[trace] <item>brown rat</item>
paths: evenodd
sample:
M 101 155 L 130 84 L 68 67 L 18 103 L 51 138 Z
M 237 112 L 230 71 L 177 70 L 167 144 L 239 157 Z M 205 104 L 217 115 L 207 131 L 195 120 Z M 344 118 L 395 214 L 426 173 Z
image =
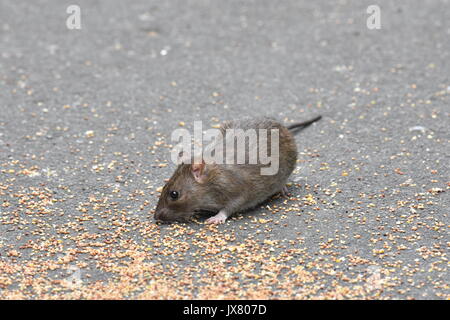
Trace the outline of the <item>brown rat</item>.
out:
M 254 129 L 258 137 L 256 145 L 251 145 L 250 138 L 247 142 L 245 164 L 229 164 L 205 163 L 204 158 L 190 164 L 184 163 L 179 165 L 170 179 L 162 190 L 155 212 L 155 219 L 163 221 L 188 221 L 196 212 L 205 211 L 218 213 L 205 222 L 214 224 L 224 223 L 228 217 L 234 213 L 246 210 L 256 206 L 278 192 L 286 195 L 287 189 L 285 185 L 288 178 L 296 166 L 297 150 L 293 134 L 302 129 L 321 119 L 321 115 L 311 120 L 285 127 L 275 120 L 267 118 L 233 120 L 225 123 L 221 126 L 220 131 L 223 135 L 225 140 L 230 136 L 228 129 Z M 261 149 L 260 144 L 264 141 L 270 154 L 273 129 L 278 130 L 278 169 L 275 174 L 269 175 L 261 174 L 261 169 L 270 165 L 258 159 L 256 164 L 250 164 L 248 150 L 259 151 Z M 267 140 L 263 140 L 259 129 L 266 129 L 269 134 Z

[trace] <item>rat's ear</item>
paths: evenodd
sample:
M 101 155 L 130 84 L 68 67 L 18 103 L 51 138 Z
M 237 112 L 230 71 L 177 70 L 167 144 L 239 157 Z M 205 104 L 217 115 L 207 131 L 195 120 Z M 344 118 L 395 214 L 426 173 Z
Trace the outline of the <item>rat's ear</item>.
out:
M 205 182 L 207 177 L 206 172 L 206 167 L 205 162 L 202 158 L 201 163 L 193 163 L 191 166 L 191 171 L 193 175 L 193 176 L 198 183 L 203 183 Z

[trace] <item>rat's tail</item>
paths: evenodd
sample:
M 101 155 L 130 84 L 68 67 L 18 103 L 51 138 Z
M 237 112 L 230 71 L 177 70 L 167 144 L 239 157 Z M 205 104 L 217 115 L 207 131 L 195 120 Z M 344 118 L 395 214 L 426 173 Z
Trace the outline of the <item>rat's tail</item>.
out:
M 304 129 L 313 123 L 319 121 L 322 117 L 323 116 L 318 116 L 310 120 L 299 123 L 296 123 L 289 126 L 287 126 L 287 129 L 291 131 L 296 133 L 299 131 Z

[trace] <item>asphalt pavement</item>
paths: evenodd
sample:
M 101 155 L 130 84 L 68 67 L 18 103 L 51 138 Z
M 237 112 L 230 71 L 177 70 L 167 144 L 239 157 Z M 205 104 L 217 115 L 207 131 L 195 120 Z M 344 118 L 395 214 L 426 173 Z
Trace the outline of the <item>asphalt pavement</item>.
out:
M 67 28 L 68 10 L 73 1 L 0 1 L 0 299 L 42 299 L 172 299 L 449 299 L 450 197 L 450 1 L 427 0 L 375 1 L 206 1 L 79 1 L 81 30 Z M 287 124 L 320 115 L 324 118 L 296 136 L 299 153 L 298 166 L 288 181 L 289 198 L 276 197 L 251 211 L 237 215 L 221 226 L 208 226 L 200 216 L 191 223 L 156 224 L 152 215 L 161 188 L 176 166 L 170 160 L 172 130 L 182 127 L 192 130 L 194 121 L 202 121 L 204 127 L 216 127 L 225 120 L 264 115 L 275 117 Z M 380 29 L 369 29 L 367 7 L 374 4 L 380 7 Z

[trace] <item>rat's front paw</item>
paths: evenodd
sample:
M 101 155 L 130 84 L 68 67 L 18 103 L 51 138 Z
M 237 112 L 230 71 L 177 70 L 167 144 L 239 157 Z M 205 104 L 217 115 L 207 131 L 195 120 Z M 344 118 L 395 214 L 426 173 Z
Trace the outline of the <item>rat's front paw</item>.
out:
M 211 217 L 205 221 L 207 222 L 205 223 L 212 224 L 221 224 L 225 222 L 227 218 L 227 215 L 221 212 L 220 212 L 215 215 L 215 216 Z

